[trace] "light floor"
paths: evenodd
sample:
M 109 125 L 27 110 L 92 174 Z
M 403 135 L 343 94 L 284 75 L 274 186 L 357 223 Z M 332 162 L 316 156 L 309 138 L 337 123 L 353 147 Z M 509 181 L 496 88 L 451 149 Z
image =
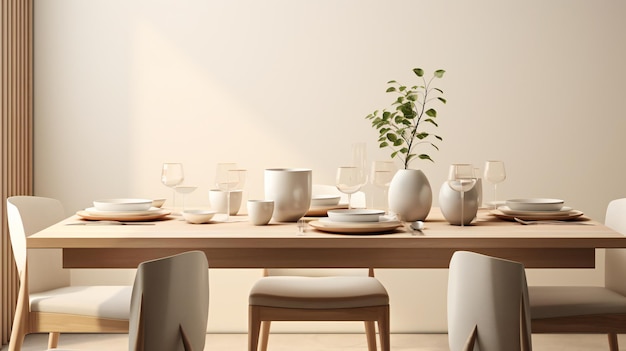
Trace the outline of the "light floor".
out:
M 268 351 L 367 351 L 364 334 L 271 334 Z M 555 351 L 559 350 L 578 351 L 608 351 L 607 338 L 603 335 L 553 335 L 541 334 L 533 336 L 533 351 Z M 127 350 L 127 334 L 121 334 L 72 334 L 62 334 L 59 346 L 74 350 L 104 351 Z M 447 334 L 393 334 L 391 338 L 392 351 L 440 351 L 447 350 Z M 207 342 L 204 350 L 211 351 L 247 351 L 247 334 L 207 334 Z M 23 351 L 39 351 L 44 350 L 47 342 L 47 335 L 37 334 L 27 335 Z M 626 335 L 620 335 L 621 350 L 626 350 Z M 0 350 L 5 351 L 9 348 L 5 345 Z

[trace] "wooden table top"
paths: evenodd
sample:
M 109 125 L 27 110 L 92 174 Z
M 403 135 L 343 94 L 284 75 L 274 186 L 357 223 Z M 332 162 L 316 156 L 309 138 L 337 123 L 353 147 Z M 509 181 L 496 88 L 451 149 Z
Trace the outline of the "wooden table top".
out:
M 626 237 L 595 221 L 589 220 L 584 224 L 534 225 L 524 225 L 495 218 L 486 210 L 480 210 L 477 219 L 472 225 L 463 227 L 450 225 L 444 219 L 438 209 L 434 208 L 425 222 L 425 227 L 422 234 L 409 233 L 402 227 L 391 233 L 375 235 L 336 234 L 321 232 L 309 227 L 303 235 L 298 235 L 296 223 L 271 223 L 265 226 L 253 226 L 245 216 L 232 216 L 229 223 L 190 224 L 178 218 L 152 222 L 146 225 L 70 225 L 80 221 L 79 217 L 73 216 L 29 237 L 27 242 L 28 248 L 65 248 L 66 267 L 86 265 L 87 255 L 91 253 L 93 261 L 97 261 L 96 253 L 129 250 L 127 254 L 120 254 L 120 265 L 134 265 L 129 256 L 134 252 L 145 251 L 145 255 L 136 257 L 143 259 L 153 256 L 146 251 L 150 249 L 155 255 L 189 249 L 199 249 L 217 255 L 235 254 L 247 263 L 226 261 L 216 264 L 221 267 L 267 267 L 270 263 L 279 266 L 301 265 L 305 266 L 326 265 L 363 265 L 387 267 L 446 267 L 449 256 L 455 250 L 472 250 L 523 261 L 530 267 L 584 267 L 593 266 L 591 254 L 597 248 L 626 248 Z M 334 258 L 321 263 L 314 263 L 312 258 L 302 258 L 306 263 L 296 262 L 298 249 L 301 255 L 331 254 Z M 562 252 L 567 249 L 570 263 L 548 263 L 549 255 Z M 372 255 L 371 264 L 363 259 L 340 257 L 347 255 L 362 255 Z M 245 258 L 245 254 L 266 256 L 263 262 L 255 262 Z M 70 263 L 71 250 L 81 257 L 82 263 Z M 291 263 L 271 258 L 271 254 L 290 257 Z M 115 262 L 108 262 L 102 266 L 117 266 Z M 527 259 L 530 253 L 534 258 Z M 424 256 L 419 259 L 416 254 Z

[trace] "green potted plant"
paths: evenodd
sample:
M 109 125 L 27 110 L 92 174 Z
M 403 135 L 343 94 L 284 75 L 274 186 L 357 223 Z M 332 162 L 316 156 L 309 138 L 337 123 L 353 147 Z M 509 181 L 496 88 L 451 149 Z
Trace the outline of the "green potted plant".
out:
M 391 158 L 398 158 L 402 161 L 404 168 L 398 171 L 391 182 L 389 189 L 389 209 L 401 220 L 409 221 L 424 220 L 429 213 L 432 203 L 432 190 L 427 178 L 422 171 L 408 168 L 410 164 L 415 158 L 435 162 L 427 153 L 417 153 L 415 150 L 418 145 L 428 145 L 438 150 L 435 141 L 443 141 L 441 136 L 427 132 L 423 125 L 438 127 L 436 120 L 437 112 L 431 105 L 436 102 L 445 104 L 447 100 L 443 97 L 443 91 L 432 85 L 434 79 L 442 78 L 446 71 L 440 69 L 435 71 L 430 79 L 424 78 L 424 69 L 414 67 L 413 72 L 421 80 L 421 84 L 410 86 L 403 85 L 394 80 L 389 81 L 386 92 L 395 95 L 395 99 L 390 109 L 377 110 L 365 117 L 371 121 L 373 127 L 379 131 L 379 148 L 388 148 L 392 149 Z

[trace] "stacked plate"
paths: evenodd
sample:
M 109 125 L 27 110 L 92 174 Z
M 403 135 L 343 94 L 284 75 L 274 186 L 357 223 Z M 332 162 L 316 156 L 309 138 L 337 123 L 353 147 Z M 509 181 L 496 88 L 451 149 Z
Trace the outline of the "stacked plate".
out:
M 313 221 L 308 224 L 319 230 L 334 233 L 358 234 L 369 233 L 380 233 L 392 231 L 403 224 L 396 220 L 389 220 L 384 217 L 384 211 L 369 209 L 336 209 L 327 211 L 329 217 L 324 217 L 317 221 Z
M 160 219 L 170 214 L 169 210 L 156 207 L 152 207 L 152 200 L 146 199 L 120 198 L 115 199 L 109 199 L 93 201 L 94 207 L 90 207 L 84 210 L 77 212 L 77 215 L 85 219 L 92 220 L 138 221 L 148 221 Z
M 320 217 L 327 216 L 327 211 L 333 209 L 341 209 L 349 207 L 347 204 L 340 204 L 340 196 L 338 195 L 328 194 L 330 195 L 314 195 L 311 200 L 311 205 L 305 216 L 314 217 Z
M 570 207 L 564 206 L 564 201 L 560 199 L 538 198 L 530 198 L 526 199 L 515 199 L 507 200 L 504 206 L 500 206 L 491 213 L 497 217 L 510 220 L 517 218 L 524 220 L 568 220 L 577 218 L 583 215 L 583 212 L 575 210 Z

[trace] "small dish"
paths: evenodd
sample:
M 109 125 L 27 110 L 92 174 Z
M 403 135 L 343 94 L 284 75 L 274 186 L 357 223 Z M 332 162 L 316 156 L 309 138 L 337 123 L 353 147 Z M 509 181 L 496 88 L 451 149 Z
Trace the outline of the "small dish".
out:
M 145 211 L 150 209 L 152 205 L 152 200 L 148 199 L 119 198 L 115 199 L 111 199 L 97 200 L 93 201 L 93 204 L 96 209 L 102 211 Z
M 182 214 L 183 218 L 190 223 L 194 224 L 198 224 L 207 223 L 212 219 L 216 212 L 209 210 L 185 210 Z
M 559 199 L 541 198 L 529 198 L 527 199 L 516 199 L 506 200 L 506 204 L 511 210 L 520 211 L 560 211 L 564 204 L 564 200 Z
M 166 200 L 167 199 L 153 199 L 152 202 L 152 207 L 159 208 L 161 208 L 164 204 Z
M 340 200 L 340 196 L 338 195 L 315 195 L 314 197 L 313 195 L 311 202 L 311 206 L 315 207 L 324 206 L 334 206 L 338 205 Z
M 380 216 L 384 215 L 384 211 L 380 210 L 368 209 L 339 209 L 335 210 L 327 210 L 328 217 L 331 221 L 336 222 L 379 222 Z

